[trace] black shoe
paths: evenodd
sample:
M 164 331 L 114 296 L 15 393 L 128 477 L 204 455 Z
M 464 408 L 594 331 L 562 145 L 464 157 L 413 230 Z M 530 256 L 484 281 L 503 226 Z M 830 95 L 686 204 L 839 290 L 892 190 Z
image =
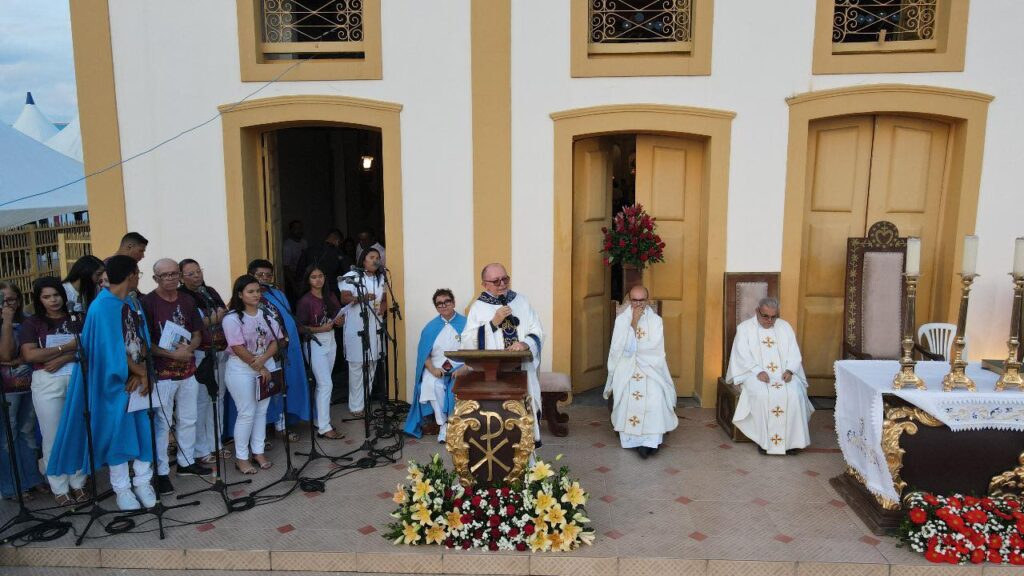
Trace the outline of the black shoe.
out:
M 652 452 L 650 448 L 645 446 L 641 446 L 637 448 L 638 454 L 644 459 L 648 458 Z
M 176 491 L 174 487 L 170 480 L 169 475 L 157 475 L 157 490 L 160 495 L 172 494 Z
M 187 466 L 181 466 L 180 463 L 177 467 L 177 476 L 206 476 L 210 475 L 214 472 L 211 468 L 197 462 L 195 462 Z
M 653 447 L 655 448 L 651 448 L 650 451 L 649 455 L 656 455 L 660 449 L 660 447 Z

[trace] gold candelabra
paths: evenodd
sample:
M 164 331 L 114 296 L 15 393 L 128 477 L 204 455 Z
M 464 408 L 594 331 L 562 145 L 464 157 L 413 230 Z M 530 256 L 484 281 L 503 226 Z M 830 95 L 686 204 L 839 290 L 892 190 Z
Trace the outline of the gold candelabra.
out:
M 972 283 L 977 275 L 971 274 L 961 274 L 962 291 L 957 324 L 957 333 L 952 348 L 951 370 L 943 379 L 943 391 L 948 392 L 956 388 L 965 388 L 970 392 L 976 392 L 975 382 L 965 374 L 967 363 L 962 354 L 966 344 L 965 334 L 969 297 Z
M 927 389 L 925 383 L 915 372 L 916 361 L 912 357 L 914 345 L 913 328 L 916 324 L 916 293 L 919 276 L 915 275 L 904 274 L 904 280 L 906 285 L 904 331 L 902 342 L 902 356 L 899 362 L 900 368 L 893 381 L 893 389 L 899 390 L 905 386 L 913 386 L 920 390 Z
M 1009 339 L 1007 343 L 1009 353 L 1005 364 L 1003 373 L 997 382 L 995 388 L 997 392 L 1009 388 L 1016 388 L 1024 391 L 1024 380 L 1020 373 L 1022 363 L 1018 360 L 1018 356 L 1021 336 L 1020 332 L 1022 296 L 1024 292 L 1024 277 L 1012 274 L 1014 285 L 1014 295 Z

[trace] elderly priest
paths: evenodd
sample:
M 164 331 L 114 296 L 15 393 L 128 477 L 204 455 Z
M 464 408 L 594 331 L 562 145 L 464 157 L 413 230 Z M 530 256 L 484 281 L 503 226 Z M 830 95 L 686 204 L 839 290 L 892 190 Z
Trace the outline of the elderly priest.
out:
M 674 411 L 676 400 L 675 388 L 666 363 L 662 320 L 648 305 L 649 294 L 644 286 L 634 286 L 629 293 L 629 306 L 619 313 L 615 321 L 608 361 L 608 377 L 604 390 L 604 397 L 613 396 L 612 423 L 619 435 L 622 448 L 636 448 L 641 457 L 646 458 L 657 451 L 665 433 L 678 427 L 678 419 Z
M 801 449 L 810 444 L 809 419 L 813 409 L 807 397 L 807 383 L 801 363 L 801 356 L 795 334 L 789 323 L 779 318 L 779 304 L 776 298 L 764 298 L 759 301 L 755 316 L 739 324 L 733 344 L 726 380 L 743 388 L 732 420 L 744 434 L 769 454 L 782 455 L 788 450 Z

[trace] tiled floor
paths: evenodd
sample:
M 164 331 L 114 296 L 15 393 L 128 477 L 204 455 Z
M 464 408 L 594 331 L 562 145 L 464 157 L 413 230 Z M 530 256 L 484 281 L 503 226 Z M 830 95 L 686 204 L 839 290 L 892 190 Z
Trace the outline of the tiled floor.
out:
M 749 561 L 735 566 L 754 574 L 780 570 L 787 574 L 895 574 L 925 568 L 926 561 L 889 538 L 874 538 L 827 482 L 845 469 L 832 429 L 832 411 L 818 410 L 811 421 L 813 449 L 786 458 L 760 455 L 752 443 L 733 444 L 715 424 L 712 409 L 679 408 L 680 425 L 657 455 L 644 462 L 635 452 L 620 449 L 604 408 L 583 403 L 570 407 L 570 435 L 564 439 L 546 435 L 539 456 L 549 460 L 560 454 L 592 496 L 587 509 L 599 536 L 594 545 L 568 555 L 488 554 L 476 565 L 469 554 L 432 547 L 397 547 L 380 537 L 393 506 L 389 494 L 404 477 L 404 465 L 392 464 L 350 472 L 327 482 L 325 492 L 305 493 L 298 489 L 280 501 L 225 516 L 219 497 L 208 492 L 200 498 L 201 506 L 167 512 L 167 539 L 159 540 L 153 519 L 144 520 L 137 532 L 110 536 L 95 527 L 79 549 L 70 534 L 52 542 L 0 548 L 0 564 L 129 568 L 401 572 L 473 572 L 471 568 L 492 573 L 607 573 L 612 574 L 719 573 L 731 566 L 718 561 Z M 284 469 L 283 443 L 276 438 L 271 453 L 276 467 L 255 475 L 253 485 L 230 488 L 233 495 L 245 494 L 280 477 Z M 335 455 L 360 446 L 363 428 L 358 422 L 341 425 L 349 439 L 320 444 Z M 444 448 L 430 438 L 407 442 L 400 458 L 423 461 Z M 329 460 L 318 460 L 305 469 L 303 476 L 318 476 L 332 469 Z M 202 479 L 184 477 L 175 481 L 179 494 L 201 487 Z M 6 501 L 0 507 L 0 518 L 9 517 L 16 509 Z M 308 449 L 308 436 L 294 448 Z M 231 468 L 229 481 L 242 478 Z M 79 531 L 85 519 L 73 520 Z

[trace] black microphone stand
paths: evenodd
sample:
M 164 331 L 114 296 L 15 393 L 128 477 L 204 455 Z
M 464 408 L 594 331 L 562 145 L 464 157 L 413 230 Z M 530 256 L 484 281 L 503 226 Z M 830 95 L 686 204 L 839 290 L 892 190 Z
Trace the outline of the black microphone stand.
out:
M 156 436 L 156 410 L 153 399 L 154 394 L 158 394 L 158 381 L 156 375 L 151 345 L 143 336 L 142 340 L 144 347 L 144 358 L 149 385 L 148 401 L 150 406 L 147 411 L 151 430 L 150 435 L 152 455 L 151 467 L 152 471 L 151 483 L 157 498 L 156 504 L 151 508 L 144 508 L 117 516 L 108 527 L 108 531 L 123 532 L 134 528 L 135 524 L 133 517 L 149 514 L 156 516 L 158 523 L 159 537 L 162 541 L 165 537 L 163 517 L 167 511 L 184 507 L 197 506 L 201 503 L 197 500 L 183 504 L 171 505 L 164 505 L 159 491 L 158 480 L 158 456 Z M 134 313 L 142 317 L 143 313 L 140 305 Z M 148 324 L 140 323 L 139 325 L 148 331 Z M 166 413 L 164 418 L 171 418 Z
M 382 266 L 384 274 L 384 281 L 391 303 L 390 311 L 392 312 L 391 321 L 391 329 L 386 331 L 386 340 L 391 346 L 391 359 L 393 363 L 393 372 L 394 378 L 393 395 L 389 402 L 395 416 L 407 412 L 410 408 L 408 404 L 399 398 L 399 381 L 400 373 L 398 367 L 398 337 L 397 322 L 402 319 L 400 305 L 394 293 L 390 278 L 390 270 Z M 388 320 L 385 319 L 385 326 Z
M 365 403 L 362 418 L 364 425 L 364 443 L 357 449 L 349 452 L 346 456 L 363 449 L 371 449 L 376 441 L 371 434 L 370 418 L 372 401 L 371 394 L 372 382 L 369 369 L 371 364 L 370 353 L 369 316 L 370 318 L 369 304 L 366 297 L 367 293 L 363 273 L 349 282 L 356 288 L 356 300 L 360 308 L 360 316 L 363 328 L 358 333 L 361 339 L 362 349 L 362 383 Z M 360 419 L 360 417 L 353 417 L 343 420 L 348 421 Z M 373 313 L 374 321 L 379 322 L 375 313 Z

